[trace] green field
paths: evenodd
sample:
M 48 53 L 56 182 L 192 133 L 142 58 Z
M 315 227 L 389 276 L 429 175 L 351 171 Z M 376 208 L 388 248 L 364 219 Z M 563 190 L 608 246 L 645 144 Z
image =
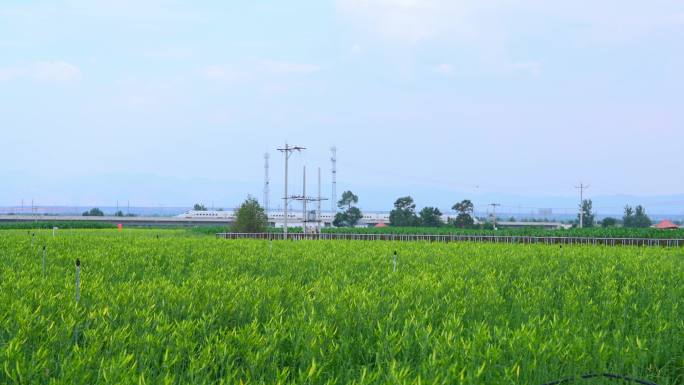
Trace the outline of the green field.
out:
M 116 225 L 102 222 L 78 221 L 61 221 L 58 220 L 54 221 L 19 222 L 12 222 L 0 223 L 0 230 L 13 230 L 22 229 L 26 230 L 41 229 L 51 229 L 55 227 L 62 229 L 109 229 L 116 228 Z
M 661 230 L 650 228 L 575 228 L 564 230 L 548 230 L 541 228 L 526 228 L 493 230 L 471 229 L 463 229 L 450 226 L 444 226 L 439 228 L 423 227 L 396 227 L 374 228 L 327 228 L 322 232 L 331 233 L 377 234 L 402 234 L 475 235 L 520 236 L 553 237 L 611 238 L 637 238 L 660 239 L 684 239 L 684 229 L 670 230 Z
M 628 247 L 517 245 L 453 243 L 447 244 L 337 241 L 230 241 L 192 235 L 184 230 L 63 230 L 55 236 L 38 230 L 33 247 L 27 231 L 0 231 L 0 384 L 362 384 L 538 384 L 578 374 L 603 371 L 635 376 L 663 385 L 684 384 L 684 253 L 678 249 Z M 80 303 L 75 303 L 74 259 L 82 260 Z M 47 275 L 42 274 L 41 247 L 47 245 Z M 391 256 L 396 249 L 398 253 L 396 272 Z

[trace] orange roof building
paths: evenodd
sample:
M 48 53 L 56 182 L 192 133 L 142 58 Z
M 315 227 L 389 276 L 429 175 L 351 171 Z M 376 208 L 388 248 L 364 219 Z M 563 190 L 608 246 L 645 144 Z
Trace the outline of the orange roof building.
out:
M 379 223 L 378 223 L 373 227 L 378 228 L 383 228 L 388 227 L 385 223 L 381 222 Z
M 665 230 L 674 229 L 679 229 L 679 226 L 668 220 L 663 220 L 654 227 L 657 229 Z

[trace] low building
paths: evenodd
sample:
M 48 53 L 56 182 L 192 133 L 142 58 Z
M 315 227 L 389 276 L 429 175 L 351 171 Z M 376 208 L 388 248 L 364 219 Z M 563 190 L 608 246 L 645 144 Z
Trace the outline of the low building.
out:
M 670 230 L 679 229 L 679 226 L 678 226 L 671 221 L 669 220 L 664 220 L 654 226 L 656 229 L 665 230 Z

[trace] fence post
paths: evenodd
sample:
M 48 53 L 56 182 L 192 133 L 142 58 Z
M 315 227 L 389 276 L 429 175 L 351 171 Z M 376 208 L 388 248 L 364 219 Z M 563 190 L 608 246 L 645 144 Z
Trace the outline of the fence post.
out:
M 76 302 L 78 303 L 80 300 L 80 259 L 76 259 L 76 269 L 75 284 Z

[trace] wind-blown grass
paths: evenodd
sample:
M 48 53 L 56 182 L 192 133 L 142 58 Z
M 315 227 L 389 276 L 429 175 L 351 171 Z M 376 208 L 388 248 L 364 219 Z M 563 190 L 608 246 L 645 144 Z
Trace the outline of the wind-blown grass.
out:
M 30 238 L 22 231 L 0 231 L 0 383 L 53 384 L 132 383 L 189 384 L 429 384 L 536 384 L 577 374 L 610 371 L 648 379 L 662 385 L 682 384 L 684 377 L 684 258 L 680 251 L 659 248 L 478 244 L 463 243 L 445 244 L 336 241 L 232 241 L 184 236 L 184 231 L 169 233 L 148 230 L 75 232 L 53 238 L 48 232 L 39 232 L 32 250 Z M 81 258 L 81 303 L 74 302 L 74 259 Z M 46 277 L 41 276 L 40 245 L 48 249 Z M 397 272 L 392 271 L 392 253 L 398 251 Z

